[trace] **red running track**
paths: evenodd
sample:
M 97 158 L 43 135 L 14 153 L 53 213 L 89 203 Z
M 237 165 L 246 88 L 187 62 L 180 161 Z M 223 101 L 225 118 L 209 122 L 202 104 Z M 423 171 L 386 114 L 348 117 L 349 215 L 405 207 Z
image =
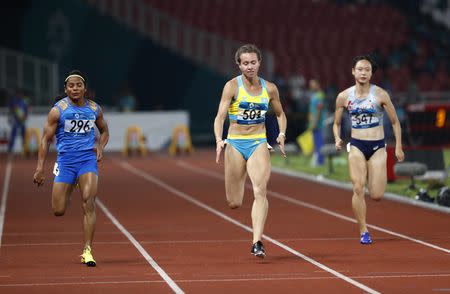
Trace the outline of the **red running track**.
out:
M 5 157 L 0 158 L 0 182 L 3 200 L 6 195 L 4 220 L 0 251 L 0 293 L 183 293 L 441 293 L 450 292 L 450 215 L 386 200 L 379 202 L 368 201 L 368 220 L 375 243 L 369 246 L 361 246 L 358 241 L 358 230 L 351 211 L 349 191 L 273 173 L 269 185 L 268 197 L 270 205 L 264 241 L 268 255 L 263 261 L 250 255 L 251 235 L 249 231 L 252 190 L 246 189 L 243 207 L 237 210 L 228 209 L 224 196 L 223 166 L 216 166 L 213 152 L 201 151 L 192 156 L 173 158 L 153 154 L 146 158 L 132 158 L 126 161 L 119 156 L 108 154 L 100 169 L 100 185 L 94 253 L 98 266 L 91 269 L 79 263 L 82 243 L 80 197 L 78 192 L 74 193 L 66 215 L 57 219 L 50 212 L 50 195 L 52 180 L 50 159 L 47 164 L 47 184 L 38 190 L 31 182 L 36 160 L 16 159 L 11 163 L 10 179 L 5 190 L 8 163 Z

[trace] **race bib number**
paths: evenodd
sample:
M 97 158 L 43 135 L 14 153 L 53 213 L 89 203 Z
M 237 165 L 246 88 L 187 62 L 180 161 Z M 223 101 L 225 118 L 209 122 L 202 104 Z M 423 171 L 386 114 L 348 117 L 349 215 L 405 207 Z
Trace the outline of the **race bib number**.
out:
M 89 133 L 93 127 L 95 123 L 95 121 L 94 120 L 76 119 L 66 119 L 65 122 L 64 131 L 70 133 L 80 134 Z
M 237 117 L 238 117 L 238 120 L 244 120 L 246 121 L 251 120 L 258 120 L 264 118 L 266 112 L 265 110 L 251 109 L 239 109 Z
M 58 162 L 57 164 L 56 161 L 53 169 L 53 174 L 56 176 L 58 176 L 60 171 L 59 170 Z
M 356 114 L 352 115 L 352 126 L 355 128 L 365 128 L 379 125 L 379 118 L 374 115 L 371 113 L 363 113 L 359 114 Z

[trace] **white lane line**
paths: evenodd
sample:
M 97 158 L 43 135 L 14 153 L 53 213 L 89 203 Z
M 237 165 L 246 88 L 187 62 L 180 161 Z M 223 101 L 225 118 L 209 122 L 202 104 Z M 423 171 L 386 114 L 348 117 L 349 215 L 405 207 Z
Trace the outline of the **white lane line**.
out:
M 150 255 L 132 235 L 112 214 L 100 200 L 101 199 L 97 199 L 97 204 L 105 214 L 111 221 L 128 239 L 135 247 L 152 267 L 156 270 L 159 274 L 175 293 L 185 293 L 167 274 L 155 261 Z
M 109 284 L 152 284 L 165 283 L 161 280 L 129 280 L 127 281 L 95 281 L 59 282 L 37 283 L 22 283 L 0 284 L 0 288 L 13 287 L 28 287 L 51 286 L 71 286 L 69 285 L 77 286 Z M 260 281 L 269 281 L 292 280 L 314 281 L 317 280 L 338 280 L 338 277 L 330 276 L 326 277 L 277 277 L 243 278 L 232 278 L 200 279 L 180 279 L 175 281 L 178 283 L 194 283 L 217 282 L 237 282 Z M 441 274 L 435 275 L 431 274 L 416 274 L 412 275 L 389 275 L 367 276 L 352 276 L 353 279 L 387 279 L 394 278 L 398 279 L 411 278 L 415 279 L 420 278 L 427 278 L 432 277 L 437 278 L 446 277 L 450 277 L 450 274 Z
M 348 182 L 341 182 L 327 178 L 315 176 L 297 171 L 288 170 L 277 167 L 272 167 L 272 171 L 279 174 L 301 179 L 320 184 L 335 187 L 341 189 L 348 190 L 352 191 L 352 184 Z M 450 212 L 450 207 L 441 206 L 436 204 L 420 201 L 393 193 L 386 191 L 383 198 L 417 207 L 424 208 L 449 214 Z
M 137 169 L 126 162 L 120 162 L 120 164 L 123 168 L 136 175 L 165 189 L 179 197 L 208 211 L 237 226 L 251 233 L 252 229 L 230 217 L 183 192 L 174 188 L 162 181 L 141 170 Z M 369 293 L 379 293 L 379 292 L 340 273 L 326 266 L 303 254 L 272 238 L 263 234 L 263 238 L 291 253 L 314 265 L 351 284 Z
M 5 216 L 7 200 L 8 196 L 9 186 L 11 176 L 12 166 L 12 160 L 10 157 L 7 162 L 4 179 L 2 194 L 2 198 L 0 206 L 0 248 L 2 244 L 3 231 Z
M 296 199 L 274 191 L 267 190 L 267 194 L 290 203 L 294 204 L 318 211 L 322 213 L 330 215 L 335 217 L 349 222 L 355 223 L 358 222 L 354 219 L 332 211 L 309 203 Z M 438 250 L 443 252 L 450 253 L 450 250 L 412 237 L 389 230 L 375 225 L 367 224 L 367 227 L 404 239 Z M 206 169 L 193 166 L 187 163 L 179 160 L 176 164 L 187 169 L 209 177 L 215 178 L 224 181 L 224 175 L 207 169 Z M 253 187 L 249 184 L 246 184 L 246 187 L 250 189 Z

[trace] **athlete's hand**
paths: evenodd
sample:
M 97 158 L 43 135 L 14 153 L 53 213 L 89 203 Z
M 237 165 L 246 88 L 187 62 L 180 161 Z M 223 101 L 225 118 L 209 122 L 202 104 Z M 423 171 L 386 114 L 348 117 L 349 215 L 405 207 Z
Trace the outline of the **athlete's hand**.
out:
M 216 163 L 219 164 L 220 162 L 220 158 L 222 150 L 224 149 L 225 143 L 223 140 L 220 140 L 216 142 Z
M 404 160 L 404 153 L 401 147 L 396 147 L 395 150 L 395 154 L 398 161 L 401 162 Z
M 38 187 L 42 186 L 44 183 L 45 178 L 42 170 L 37 169 L 34 174 L 33 179 L 33 183 L 37 184 Z
M 337 140 L 336 138 L 335 145 L 337 151 L 341 151 L 343 146 L 343 140 L 340 138 L 338 138 Z
M 284 158 L 286 158 L 285 147 L 284 149 L 285 145 L 285 135 L 282 133 L 280 133 L 277 138 L 276 141 L 278 143 L 280 150 L 281 153 Z
M 100 162 L 103 158 L 103 148 L 99 146 L 98 146 L 94 149 L 96 149 L 97 158 L 97 162 Z

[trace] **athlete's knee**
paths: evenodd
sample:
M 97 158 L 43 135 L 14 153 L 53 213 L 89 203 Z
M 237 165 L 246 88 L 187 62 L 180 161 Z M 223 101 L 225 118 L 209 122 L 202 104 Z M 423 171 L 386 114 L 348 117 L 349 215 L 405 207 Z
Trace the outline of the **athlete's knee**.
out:
M 253 185 L 253 190 L 255 198 L 258 198 L 265 197 L 267 192 L 267 188 L 265 184 L 256 184 L 258 185 Z
M 353 186 L 353 191 L 355 195 L 359 196 L 363 196 L 364 194 L 364 187 L 363 185 L 358 183 L 354 183 Z
M 63 216 L 65 213 L 65 209 L 63 208 L 55 208 L 54 206 L 53 211 L 54 215 L 57 216 Z
M 376 201 L 380 201 L 383 197 L 384 193 L 375 192 L 377 193 L 375 193 L 371 192 L 370 195 L 371 199 Z
M 95 201 L 94 197 L 89 197 L 87 198 L 83 198 L 83 202 L 82 203 L 83 209 L 85 212 L 86 213 L 90 213 L 95 212 Z

